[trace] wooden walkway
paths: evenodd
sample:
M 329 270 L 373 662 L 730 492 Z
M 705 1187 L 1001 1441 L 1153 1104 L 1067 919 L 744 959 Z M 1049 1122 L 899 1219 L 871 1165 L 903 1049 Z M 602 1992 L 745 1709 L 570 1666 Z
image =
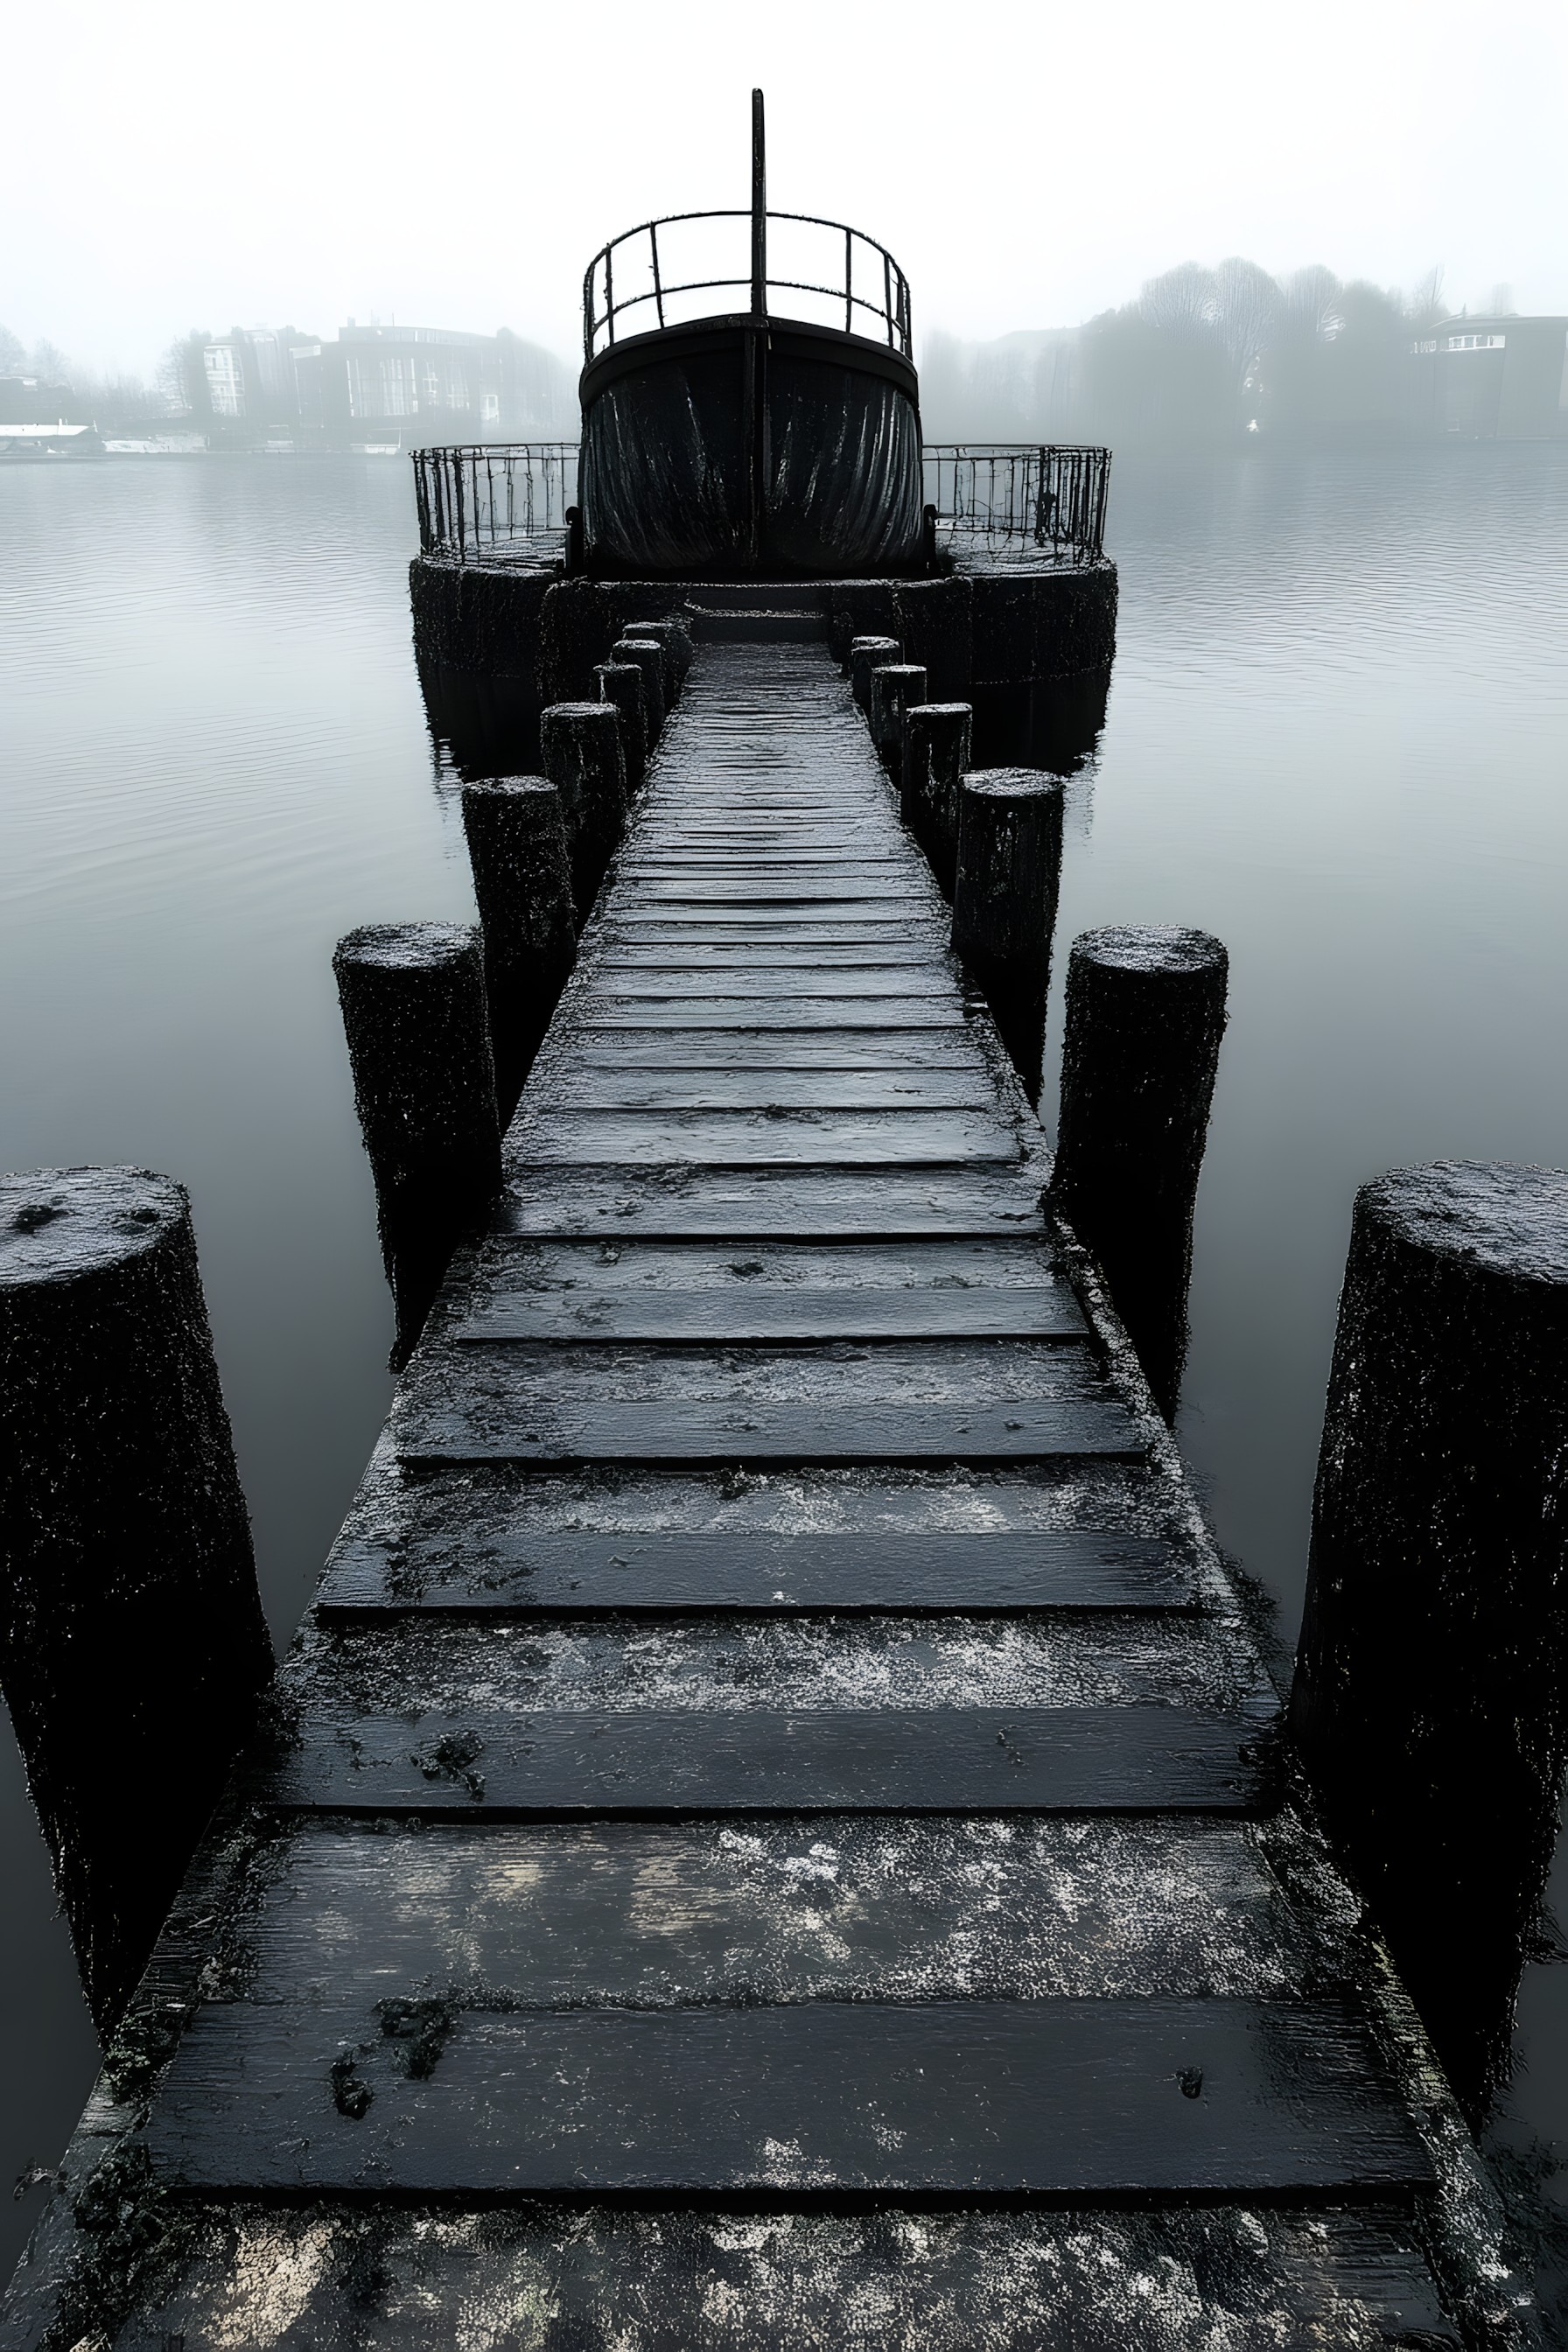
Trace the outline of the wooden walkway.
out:
M 58 2201 L 0 2344 L 37 2347 L 62 2312 L 96 2349 L 453 2347 L 467 2352 L 946 2352 L 1458 2345 L 1458 2314 L 1512 2341 L 1484 2187 L 1407 2010 L 1281 1782 L 1271 1736 L 1277 1699 L 1173 1450 L 1083 1265 L 1042 1223 L 1043 1138 L 945 947 L 945 909 L 905 835 L 852 699 L 819 645 L 703 646 L 513 1126 L 504 1213 L 450 1279 L 282 1678 L 272 1733 L 196 1870 L 69 2162 L 89 2223 Z

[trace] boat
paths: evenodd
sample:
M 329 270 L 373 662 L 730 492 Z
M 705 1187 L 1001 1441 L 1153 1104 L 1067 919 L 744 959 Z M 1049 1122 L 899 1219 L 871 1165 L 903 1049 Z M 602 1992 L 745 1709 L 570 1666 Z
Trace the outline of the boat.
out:
M 922 499 L 921 435 L 908 279 L 886 247 L 850 225 L 767 208 L 763 93 L 752 90 L 751 207 L 670 215 L 621 233 L 595 255 L 584 276 L 580 498 L 584 566 L 599 577 L 890 577 L 928 569 L 931 536 Z

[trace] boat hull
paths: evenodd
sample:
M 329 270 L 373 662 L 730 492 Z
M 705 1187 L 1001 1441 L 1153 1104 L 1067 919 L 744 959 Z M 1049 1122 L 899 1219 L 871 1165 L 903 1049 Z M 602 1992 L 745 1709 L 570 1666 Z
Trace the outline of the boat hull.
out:
M 579 481 L 588 568 L 605 577 L 887 576 L 921 569 L 923 553 L 921 433 L 916 371 L 901 355 L 867 340 L 806 325 L 716 320 L 633 339 L 600 354 L 583 373 L 584 437 Z

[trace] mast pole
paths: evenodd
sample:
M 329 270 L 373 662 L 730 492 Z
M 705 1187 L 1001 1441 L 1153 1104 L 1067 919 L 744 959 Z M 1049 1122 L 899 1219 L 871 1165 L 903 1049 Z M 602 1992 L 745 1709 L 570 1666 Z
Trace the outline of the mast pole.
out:
M 745 340 L 742 420 L 747 473 L 747 567 L 754 572 L 762 564 L 766 531 L 768 447 L 767 414 L 767 226 L 763 94 L 760 88 L 752 92 L 752 276 L 750 320 Z
M 762 320 L 767 311 L 767 227 L 764 110 L 763 91 L 754 88 L 752 93 L 752 295 L 751 309 L 753 319 Z

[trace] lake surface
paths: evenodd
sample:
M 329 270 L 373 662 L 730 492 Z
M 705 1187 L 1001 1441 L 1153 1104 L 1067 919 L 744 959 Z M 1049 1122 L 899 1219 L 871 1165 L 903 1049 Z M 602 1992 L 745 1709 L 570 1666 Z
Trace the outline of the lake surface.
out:
M 1098 755 L 1071 786 L 1059 940 L 1107 920 L 1197 923 L 1231 950 L 1231 1009 L 1200 1204 L 1183 1439 L 1223 1544 L 1276 1594 L 1288 1638 L 1300 1601 L 1318 1432 L 1354 1187 L 1392 1166 L 1450 1155 L 1568 1162 L 1568 448 L 1465 447 L 1116 466 L 1109 545 L 1122 569 L 1119 655 Z M 391 1323 L 329 965 L 335 939 L 363 920 L 473 916 L 454 791 L 427 729 L 410 649 L 405 564 L 416 543 L 408 468 L 396 460 L 236 458 L 0 469 L 0 1167 L 131 1160 L 175 1174 L 191 1189 L 216 1339 L 275 1633 L 296 1622 L 386 1409 Z M 96 2053 L 9 1735 L 0 1760 L 0 1994 L 10 2025 L 0 2180 L 57 2160 L 91 2082 Z M 1568 2144 L 1568 1968 L 1538 1965 L 1521 2000 L 1521 2067 L 1500 2129 Z M 39 2200 L 0 2200 L 0 2266 L 8 2269 Z

